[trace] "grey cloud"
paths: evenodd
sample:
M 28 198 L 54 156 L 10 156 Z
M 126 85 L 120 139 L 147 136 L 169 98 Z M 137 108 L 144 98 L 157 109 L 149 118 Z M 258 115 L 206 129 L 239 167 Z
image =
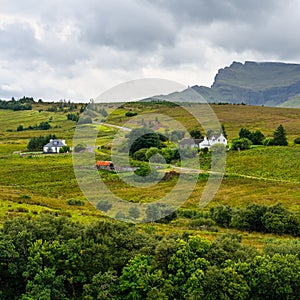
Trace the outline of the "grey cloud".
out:
M 163 9 L 173 15 L 175 19 L 181 22 L 183 26 L 189 23 L 208 24 L 217 21 L 238 22 L 256 22 L 261 20 L 281 5 L 281 1 L 267 0 L 262 1 L 260 0 L 247 1 L 241 0 L 228 0 L 224 1 L 214 0 L 206 1 L 208 0 L 188 0 L 184 1 L 178 0 L 147 0 L 150 2 L 156 4 L 158 8 Z
M 81 21 L 83 38 L 91 44 L 113 47 L 118 49 L 133 50 L 146 52 L 155 50 L 160 46 L 172 45 L 176 36 L 177 27 L 168 13 L 163 13 L 158 9 L 149 4 L 141 2 L 133 1 L 126 2 L 122 1 L 111 1 L 109 6 L 97 5 L 91 13 Z
M 32 89 L 38 89 L 43 95 L 43 87 L 48 88 L 47 83 L 62 78 L 59 87 L 51 91 L 56 95 L 61 94 L 73 84 L 72 90 L 79 90 L 76 86 L 81 79 L 91 81 L 89 70 L 96 75 L 98 70 L 108 82 L 114 82 L 117 73 L 118 82 L 123 78 L 136 78 L 143 75 L 146 68 L 153 70 L 153 74 L 168 75 L 173 71 L 175 80 L 177 70 L 190 70 L 192 77 L 197 78 L 195 74 L 208 61 L 216 61 L 221 68 L 231 59 L 238 60 L 242 57 L 241 53 L 256 53 L 258 58 L 271 56 L 283 60 L 300 59 L 298 52 L 300 44 L 297 37 L 299 14 L 298 0 L 281 1 L 277 0 L 255 0 L 251 1 L 235 0 L 218 1 L 214 0 L 130 0 L 126 1 L 118 0 L 54 0 L 44 1 L 30 0 L 26 1 L 8 0 L 1 0 L 1 14 L 15 18 L 6 24 L 0 21 L 0 65 L 5 60 L 12 70 L 7 70 L 10 80 L 0 82 L 8 86 L 25 86 L 17 83 L 27 78 L 19 78 L 17 74 L 21 74 L 25 71 L 31 74 L 34 82 L 37 70 L 42 70 L 43 81 Z M 69 35 L 63 36 L 70 24 L 72 31 Z M 41 36 L 36 36 L 36 29 L 40 28 Z M 10 92 L 2 89 L 0 96 Z M 86 82 L 84 87 L 89 86 Z
M 34 57 L 38 55 L 38 50 L 36 46 L 36 41 L 34 31 L 32 27 L 27 24 L 21 23 L 14 23 L 0 28 L 0 41 L 1 49 L 0 56 L 6 55 L 15 59 L 27 57 Z

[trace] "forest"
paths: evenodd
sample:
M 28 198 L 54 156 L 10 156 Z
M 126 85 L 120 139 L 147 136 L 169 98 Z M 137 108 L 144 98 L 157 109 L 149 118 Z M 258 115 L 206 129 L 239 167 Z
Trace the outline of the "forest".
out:
M 0 299 L 64 299 L 210 299 L 298 299 L 300 291 L 300 242 L 295 242 L 283 245 L 278 244 L 270 245 L 260 251 L 241 244 L 241 236 L 233 233 L 226 233 L 211 241 L 198 235 L 191 235 L 186 232 L 180 235 L 175 233 L 163 236 L 145 232 L 136 226 L 109 220 L 102 220 L 92 224 L 84 225 L 64 217 L 49 213 L 32 220 L 20 217 L 5 221 L 0 233 Z

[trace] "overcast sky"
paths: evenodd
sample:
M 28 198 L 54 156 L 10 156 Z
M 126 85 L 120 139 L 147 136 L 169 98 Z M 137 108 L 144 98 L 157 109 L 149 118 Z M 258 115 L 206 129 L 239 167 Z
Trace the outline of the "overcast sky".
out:
M 115 85 L 130 80 L 149 77 L 169 79 L 188 85 L 211 85 L 218 69 L 230 65 L 232 61 L 279 61 L 300 63 L 300 41 L 299 36 L 300 0 L 281 1 L 277 0 L 226 0 L 222 1 L 212 0 L 89 0 L 82 1 L 76 0 L 0 0 L 0 98 L 7 99 L 12 97 L 31 96 L 48 100 L 66 99 L 87 101 Z

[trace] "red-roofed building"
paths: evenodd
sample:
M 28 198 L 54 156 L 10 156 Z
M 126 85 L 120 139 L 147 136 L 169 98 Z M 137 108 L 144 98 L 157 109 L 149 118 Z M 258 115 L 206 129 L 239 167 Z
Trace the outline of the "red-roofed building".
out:
M 114 170 L 114 164 L 110 161 L 97 161 L 95 165 L 98 170 Z

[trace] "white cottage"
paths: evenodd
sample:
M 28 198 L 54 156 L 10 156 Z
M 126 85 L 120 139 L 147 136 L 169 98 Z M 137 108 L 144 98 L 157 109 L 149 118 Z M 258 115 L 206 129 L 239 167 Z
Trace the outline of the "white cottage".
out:
M 209 148 L 215 144 L 222 144 L 226 146 L 227 144 L 227 140 L 223 134 L 218 135 L 220 136 L 213 136 L 209 139 L 208 140 L 205 136 L 203 141 L 199 143 L 199 148 L 202 149 L 206 148 L 211 149 Z
M 51 139 L 48 144 L 44 145 L 43 148 L 43 153 L 59 153 L 61 148 L 64 146 L 66 146 L 65 140 Z

